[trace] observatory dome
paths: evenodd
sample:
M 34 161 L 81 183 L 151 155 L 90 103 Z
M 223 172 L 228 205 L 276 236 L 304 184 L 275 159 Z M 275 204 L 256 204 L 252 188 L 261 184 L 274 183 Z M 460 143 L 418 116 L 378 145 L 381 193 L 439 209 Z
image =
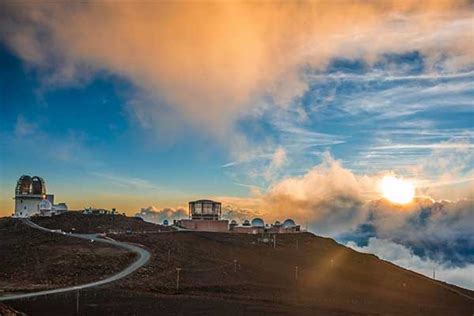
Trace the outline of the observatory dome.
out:
M 169 224 L 169 222 L 166 218 L 163 222 L 164 227 L 165 226 L 168 226 Z
M 36 195 L 45 195 L 46 193 L 46 188 L 44 180 L 40 177 L 36 176 L 31 177 L 27 175 L 22 175 L 19 179 L 16 186 L 15 193 L 17 195 L 25 195 L 29 194 Z
M 237 221 L 236 220 L 232 220 L 230 223 L 231 226 L 236 226 L 237 225 Z
M 264 226 L 264 221 L 260 218 L 254 218 L 251 223 L 251 226 L 254 227 L 264 227 L 265 225 Z
M 295 222 L 293 221 L 295 220 L 290 219 L 286 219 L 283 223 L 283 228 L 291 228 L 296 226 Z
M 249 220 L 244 220 L 242 225 L 245 226 L 250 226 L 250 224 Z
M 30 194 L 31 190 L 31 186 L 32 182 L 31 177 L 27 175 L 22 175 L 17 182 L 17 184 L 15 192 L 16 195 L 29 194 Z
M 46 199 L 41 200 L 41 201 L 38 206 L 41 212 L 42 211 L 50 211 L 52 209 L 52 205 L 50 201 Z
M 275 221 L 274 226 L 281 226 L 281 225 L 280 221 L 276 220 L 278 221 Z
M 46 193 L 46 189 L 44 181 L 41 177 L 35 176 L 31 178 L 32 182 L 31 190 L 31 194 L 38 195 L 45 195 Z

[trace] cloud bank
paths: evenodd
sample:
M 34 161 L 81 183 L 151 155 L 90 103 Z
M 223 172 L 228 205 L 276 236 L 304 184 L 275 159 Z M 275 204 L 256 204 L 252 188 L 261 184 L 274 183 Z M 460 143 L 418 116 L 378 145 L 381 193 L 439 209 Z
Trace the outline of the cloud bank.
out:
M 437 201 L 425 196 L 418 196 L 412 202 L 405 205 L 396 205 L 380 197 L 378 186 L 384 173 L 368 176 L 360 176 L 343 167 L 340 162 L 325 154 L 323 161 L 301 176 L 289 177 L 276 181 L 265 191 L 255 191 L 252 199 L 233 199 L 219 198 L 227 203 L 245 210 L 244 218 L 262 217 L 268 222 L 291 217 L 314 233 L 331 237 L 358 250 L 369 252 L 374 252 L 384 258 L 402 266 L 431 276 L 433 265 L 439 270 L 439 278 L 462 286 L 473 287 L 472 280 L 465 280 L 472 271 L 474 263 L 474 199 L 462 199 L 453 201 L 443 200 Z M 441 166 L 438 170 L 443 175 Z
M 365 246 L 359 246 L 353 242 L 348 242 L 347 245 L 357 251 L 362 252 L 375 254 L 381 258 L 400 266 L 417 272 L 423 274 L 428 277 L 433 277 L 433 269 L 435 273 L 435 278 L 463 287 L 474 290 L 474 264 L 469 264 L 462 267 L 456 267 L 444 265 L 442 263 L 428 259 L 424 259 L 416 255 L 409 248 L 386 239 L 370 238 L 368 244 Z
M 171 224 L 174 220 L 187 217 L 189 212 L 183 208 L 168 208 L 158 209 L 154 206 L 150 206 L 142 209 L 134 216 L 139 217 L 146 221 L 154 223 L 162 224 L 165 219 Z

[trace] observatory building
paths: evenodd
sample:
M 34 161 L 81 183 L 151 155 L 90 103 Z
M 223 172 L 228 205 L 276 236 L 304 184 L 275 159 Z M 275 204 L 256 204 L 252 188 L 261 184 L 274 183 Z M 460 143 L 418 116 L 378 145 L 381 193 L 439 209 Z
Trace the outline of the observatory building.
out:
M 189 202 L 189 219 L 182 219 L 177 221 L 177 226 L 186 229 L 202 231 L 221 232 L 229 232 L 229 221 L 221 219 L 221 203 L 210 200 L 198 200 Z
M 50 216 L 61 213 L 66 212 L 68 208 L 65 203 L 54 204 L 54 194 L 46 194 L 46 186 L 44 181 L 41 177 L 35 176 L 31 177 L 27 175 L 23 175 L 18 179 L 15 191 L 15 210 L 14 217 L 28 217 L 36 215 L 45 216 Z
M 265 224 L 262 218 L 255 218 L 250 222 L 247 220 L 243 221 L 242 225 L 237 225 L 236 221 L 233 221 L 230 226 L 230 231 L 236 233 L 245 233 L 250 234 L 269 233 L 274 234 L 293 233 L 297 233 L 301 231 L 300 226 L 295 223 L 293 219 L 286 219 L 283 224 L 277 221 L 273 224 Z
M 266 224 L 262 218 L 255 218 L 250 221 L 245 219 L 240 226 L 235 219 L 230 221 L 222 219 L 222 208 L 221 203 L 210 200 L 198 200 L 189 202 L 189 215 L 187 219 L 174 220 L 173 225 L 179 229 L 214 232 L 227 232 L 234 233 L 257 234 L 270 233 L 270 234 L 293 233 L 300 233 L 300 225 L 298 225 L 291 219 L 287 219 L 281 224 L 278 220 L 273 224 Z
M 264 221 L 260 218 L 255 218 L 250 222 L 246 219 L 240 226 L 238 225 L 234 225 L 230 228 L 232 232 L 237 233 L 238 233 L 256 234 L 265 232 L 265 225 Z

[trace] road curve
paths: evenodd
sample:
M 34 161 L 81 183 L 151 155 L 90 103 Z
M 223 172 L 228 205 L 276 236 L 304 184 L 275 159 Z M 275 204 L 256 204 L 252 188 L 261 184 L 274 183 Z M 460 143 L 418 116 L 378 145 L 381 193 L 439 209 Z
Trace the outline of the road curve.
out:
M 97 234 L 66 234 L 58 230 L 52 230 L 38 225 L 28 219 L 22 219 L 23 223 L 37 229 L 52 233 L 55 233 L 67 236 L 89 240 L 94 240 L 94 242 L 99 242 L 108 244 L 128 250 L 137 254 L 139 258 L 122 271 L 105 279 L 94 282 L 68 287 L 42 291 L 20 294 L 15 294 L 3 296 L 0 296 L 0 301 L 6 301 L 33 297 L 79 290 L 98 286 L 110 283 L 116 281 L 129 275 L 147 263 L 150 258 L 150 253 L 144 249 L 130 244 L 109 239 L 100 238 Z

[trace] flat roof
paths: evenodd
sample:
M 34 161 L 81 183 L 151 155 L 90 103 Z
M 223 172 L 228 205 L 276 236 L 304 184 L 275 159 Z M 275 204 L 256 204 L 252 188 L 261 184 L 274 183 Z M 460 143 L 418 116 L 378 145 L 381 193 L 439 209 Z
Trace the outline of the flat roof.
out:
M 191 201 L 188 203 L 217 203 L 221 204 L 221 202 L 217 202 L 212 200 L 204 199 L 200 199 L 202 200 Z

